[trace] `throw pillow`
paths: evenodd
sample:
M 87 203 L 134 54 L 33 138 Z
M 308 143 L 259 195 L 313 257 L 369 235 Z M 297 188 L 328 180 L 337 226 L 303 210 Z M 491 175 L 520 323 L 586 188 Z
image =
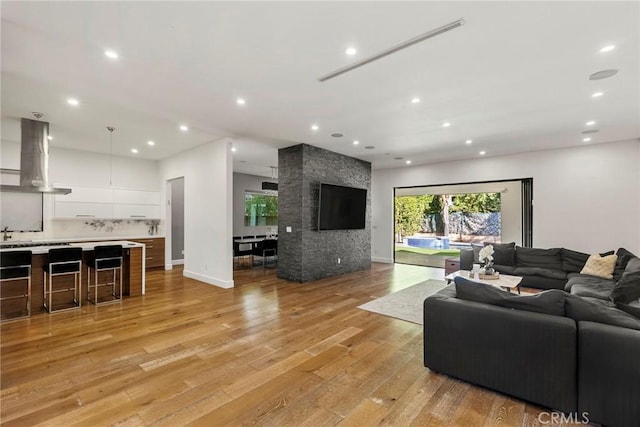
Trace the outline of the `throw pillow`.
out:
M 618 309 L 601 304 L 594 304 L 578 296 L 570 294 L 565 294 L 565 310 L 566 316 L 577 321 L 588 321 L 606 324 L 633 329 L 640 330 L 640 320 Z
M 457 277 L 454 279 L 456 290 L 456 297 L 460 299 L 515 309 L 559 316 L 564 316 L 564 292 L 557 290 L 551 290 L 542 292 L 532 296 L 522 296 L 504 291 L 492 286 L 474 282 L 462 277 Z
M 608 279 L 613 279 L 613 273 L 616 263 L 617 259 L 617 255 L 610 255 L 602 257 L 598 254 L 592 254 L 589 258 L 580 273 Z
M 640 271 L 636 272 L 624 273 L 611 292 L 609 299 L 617 304 L 627 304 L 634 300 L 640 299 Z
M 630 259 L 636 257 L 634 254 L 624 248 L 619 248 L 616 253 L 617 257 L 618 256 L 614 270 L 613 275 L 614 280 L 618 281 L 621 278 Z
M 558 270 L 562 270 L 562 263 L 563 261 L 561 248 L 539 249 L 541 248 L 528 248 L 517 246 L 516 249 L 516 260 L 518 267 L 537 267 Z
M 493 259 L 494 264 L 502 265 L 507 266 L 515 266 L 515 242 L 505 243 L 496 243 L 484 242 L 484 246 L 492 245 L 494 250 Z
M 566 272 L 579 273 L 584 266 L 590 255 L 590 254 L 580 252 L 564 248 L 561 249 L 562 257 L 562 269 Z M 609 252 L 600 253 L 601 256 L 605 256 L 614 254 L 614 251 L 607 251 Z

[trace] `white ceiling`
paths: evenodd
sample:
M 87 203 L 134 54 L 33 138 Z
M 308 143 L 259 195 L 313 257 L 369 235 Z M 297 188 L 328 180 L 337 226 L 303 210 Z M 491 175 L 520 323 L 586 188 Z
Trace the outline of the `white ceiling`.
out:
M 277 149 L 303 142 L 373 162 L 375 168 L 402 166 L 407 158 L 415 165 L 449 160 L 477 158 L 481 149 L 489 156 L 584 144 L 582 132 L 588 119 L 598 121 L 590 144 L 640 138 L 640 2 L 142 2 L 2 2 L 2 140 L 19 141 L 19 118 L 40 110 L 51 124 L 52 145 L 102 152 L 109 152 L 108 125 L 115 126 L 114 154 L 131 155 L 130 148 L 137 147 L 141 158 L 160 159 L 197 145 L 225 137 L 234 138 L 234 171 L 270 175 L 270 166 L 277 164 Z M 317 77 L 459 18 L 464 18 L 466 25 L 320 84 Z M 609 80 L 589 81 L 589 74 L 604 69 L 619 69 L 619 73 Z M 114 62 L 103 55 L 104 48 L 117 50 L 121 58 Z M 611 43 L 617 48 L 608 53 L 599 53 L 600 48 Z M 80 107 L 68 106 L 67 97 L 79 98 Z M 350 58 L 344 52 L 351 45 L 359 52 Z M 177 129 L 181 122 L 191 126 L 187 134 Z M 236 97 L 246 98 L 246 106 L 236 106 Z M 590 97 L 596 90 L 605 92 L 598 100 Z M 145 143 L 151 138 L 158 144 L 151 149 Z M 336 131 L 346 135 L 339 139 L 329 136 Z M 313 122 L 321 127 L 316 133 L 309 129 Z M 419 104 L 409 103 L 413 96 L 422 98 Z M 440 126 L 445 120 L 453 123 L 448 129 Z

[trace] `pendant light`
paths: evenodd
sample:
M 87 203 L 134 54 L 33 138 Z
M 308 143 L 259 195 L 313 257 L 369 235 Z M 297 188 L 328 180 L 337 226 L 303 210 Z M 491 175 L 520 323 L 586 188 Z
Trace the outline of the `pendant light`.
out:
M 109 162 L 109 185 L 112 186 L 112 180 L 113 166 L 112 168 L 113 161 L 112 156 L 113 158 L 113 132 L 115 131 L 115 127 L 111 126 L 107 126 L 106 128 L 110 133 L 110 141 Z

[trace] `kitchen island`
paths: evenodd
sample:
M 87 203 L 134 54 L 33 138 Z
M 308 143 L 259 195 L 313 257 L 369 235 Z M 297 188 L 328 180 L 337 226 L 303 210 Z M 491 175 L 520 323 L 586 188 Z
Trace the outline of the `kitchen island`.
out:
M 24 243 L 18 242 L 0 245 L 0 252 L 28 250 L 32 252 L 31 277 L 31 316 L 46 312 L 43 307 L 43 266 L 47 263 L 49 249 L 64 247 L 80 247 L 83 251 L 82 279 L 80 287 L 82 305 L 91 304 L 87 299 L 87 275 L 88 261 L 95 246 L 116 244 L 123 245 L 123 267 L 122 271 L 123 295 L 131 297 L 139 296 L 145 294 L 145 245 L 140 243 L 126 240 L 116 241 L 102 241 L 78 242 L 74 239 L 70 241 L 41 242 Z M 11 310 L 11 306 L 3 306 L 3 310 Z M 55 280 L 65 280 L 63 275 Z M 21 304 L 21 300 L 14 303 Z

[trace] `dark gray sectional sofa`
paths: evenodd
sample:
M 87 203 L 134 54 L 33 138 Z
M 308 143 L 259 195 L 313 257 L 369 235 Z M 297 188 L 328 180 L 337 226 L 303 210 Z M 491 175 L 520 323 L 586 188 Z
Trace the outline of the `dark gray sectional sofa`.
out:
M 461 277 L 455 279 L 455 283 L 424 300 L 424 365 L 430 369 L 580 418 L 584 412 L 590 422 L 615 427 L 640 426 L 640 304 L 638 291 L 640 260 L 625 250 L 619 250 L 618 281 L 580 275 L 580 258 L 573 256 L 575 271 L 567 272 L 566 258 L 554 267 L 565 264 L 562 271 L 567 273 L 561 287 L 567 290 L 551 289 L 533 296 L 519 296 L 488 286 L 471 282 Z M 636 295 L 634 300 L 614 307 L 618 295 Z M 535 288 L 536 277 L 551 278 L 538 275 L 539 270 L 529 270 L 534 272 L 526 286 Z M 527 252 L 533 256 L 552 256 L 558 259 L 558 251 L 546 252 Z M 635 288 L 624 287 L 625 283 Z

